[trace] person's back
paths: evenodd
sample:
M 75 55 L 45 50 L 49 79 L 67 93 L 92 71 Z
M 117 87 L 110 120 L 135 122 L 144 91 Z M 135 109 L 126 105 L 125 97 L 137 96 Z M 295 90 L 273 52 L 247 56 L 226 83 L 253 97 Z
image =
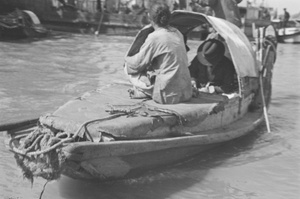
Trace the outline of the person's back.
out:
M 178 103 L 181 101 L 185 101 L 190 98 L 190 94 L 191 86 L 188 82 L 190 82 L 190 77 L 188 69 L 188 58 L 186 54 L 186 50 L 183 44 L 183 35 L 176 29 L 171 27 L 167 29 L 160 29 L 154 32 L 149 35 L 145 44 L 152 47 L 150 56 L 154 57 L 151 68 L 155 71 L 156 75 L 155 85 L 153 91 L 152 97 L 155 101 L 169 104 Z M 147 56 L 145 59 L 148 60 Z
M 128 74 L 132 75 L 144 73 L 146 72 L 148 76 L 154 76 L 155 81 L 150 83 L 152 86 L 146 89 L 137 86 L 141 91 L 151 96 L 154 101 L 164 104 L 173 104 L 189 100 L 192 95 L 192 89 L 188 67 L 188 60 L 184 43 L 183 36 L 177 29 L 170 26 L 159 27 L 154 24 L 155 31 L 153 33 L 149 34 L 145 42 L 138 53 L 131 57 L 126 57 L 125 60 L 127 64 L 127 70 Z

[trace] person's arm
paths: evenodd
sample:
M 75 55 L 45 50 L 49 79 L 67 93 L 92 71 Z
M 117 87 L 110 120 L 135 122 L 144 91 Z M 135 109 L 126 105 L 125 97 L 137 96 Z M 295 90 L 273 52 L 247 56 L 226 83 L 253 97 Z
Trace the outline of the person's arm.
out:
M 228 93 L 233 92 L 234 88 L 234 79 L 235 71 L 233 63 L 229 60 L 227 58 L 227 60 L 224 64 L 226 65 L 222 66 L 224 70 L 223 71 L 223 77 L 222 86 L 221 84 L 220 88 L 215 88 L 216 92 L 219 93 Z
M 142 46 L 139 52 L 133 56 L 129 56 L 125 57 L 125 61 L 127 65 L 127 70 L 128 74 L 136 74 L 141 72 L 145 70 L 149 66 L 150 66 L 153 59 L 154 59 L 156 47 L 155 42 L 151 36 L 149 35 L 145 42 Z
M 197 88 L 198 83 L 197 78 L 198 80 L 199 69 L 198 65 L 199 63 L 197 59 L 197 56 L 195 56 L 195 57 L 192 61 L 190 66 L 189 67 L 190 74 L 191 78 L 192 86 Z

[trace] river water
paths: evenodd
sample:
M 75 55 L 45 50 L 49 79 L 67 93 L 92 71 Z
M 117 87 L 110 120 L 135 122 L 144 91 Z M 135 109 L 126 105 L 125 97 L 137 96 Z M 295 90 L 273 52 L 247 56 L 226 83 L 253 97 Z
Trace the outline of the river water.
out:
M 74 180 L 64 176 L 57 181 L 52 181 L 47 184 L 43 193 L 43 199 L 80 199 L 119 198 L 180 199 L 184 198 L 197 199 L 233 199 L 293 199 L 300 198 L 300 102 L 300 45 L 279 44 L 277 61 L 274 69 L 272 102 L 269 109 L 269 118 L 272 132 L 268 134 L 265 125 L 261 126 L 249 135 L 227 143 L 219 147 L 203 153 L 193 159 L 181 164 L 151 172 L 135 179 L 106 183 L 95 183 Z M 57 34 L 49 38 L 34 41 L 0 42 L 0 124 L 36 117 L 54 110 L 69 100 L 85 92 L 110 83 L 115 80 L 125 80 L 122 68 L 124 55 L 133 39 L 132 37 L 79 35 L 73 34 Z M 0 198 L 9 199 L 26 199 L 39 198 L 46 180 L 38 178 L 32 184 L 22 177 L 21 171 L 7 147 L 7 137 L 3 131 L 0 135 Z

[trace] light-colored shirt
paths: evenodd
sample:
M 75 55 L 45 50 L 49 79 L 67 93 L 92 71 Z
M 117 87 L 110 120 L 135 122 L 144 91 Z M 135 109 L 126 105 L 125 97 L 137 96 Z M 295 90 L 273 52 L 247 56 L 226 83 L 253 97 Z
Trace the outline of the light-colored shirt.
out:
M 188 68 L 188 58 L 184 43 L 183 36 L 178 30 L 170 26 L 168 29 L 163 28 L 159 28 L 149 35 L 137 54 L 130 57 L 128 56 L 124 58 L 127 65 L 127 70 L 128 74 L 138 74 L 147 71 L 153 70 L 156 75 L 152 96 L 152 99 L 158 103 L 167 104 L 173 104 L 189 100 L 192 95 L 191 79 Z

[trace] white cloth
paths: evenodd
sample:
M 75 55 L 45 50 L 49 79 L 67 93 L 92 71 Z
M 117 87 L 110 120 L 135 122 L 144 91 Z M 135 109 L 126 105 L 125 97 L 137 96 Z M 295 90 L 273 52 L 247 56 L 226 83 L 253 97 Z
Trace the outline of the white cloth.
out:
M 153 91 L 153 85 L 147 85 L 143 79 L 141 79 L 142 74 L 133 74 L 131 75 L 127 73 L 127 64 L 125 64 L 124 69 L 125 74 L 128 75 L 129 80 L 134 87 L 136 87 L 136 88 L 141 90 L 148 95 L 151 96 Z

